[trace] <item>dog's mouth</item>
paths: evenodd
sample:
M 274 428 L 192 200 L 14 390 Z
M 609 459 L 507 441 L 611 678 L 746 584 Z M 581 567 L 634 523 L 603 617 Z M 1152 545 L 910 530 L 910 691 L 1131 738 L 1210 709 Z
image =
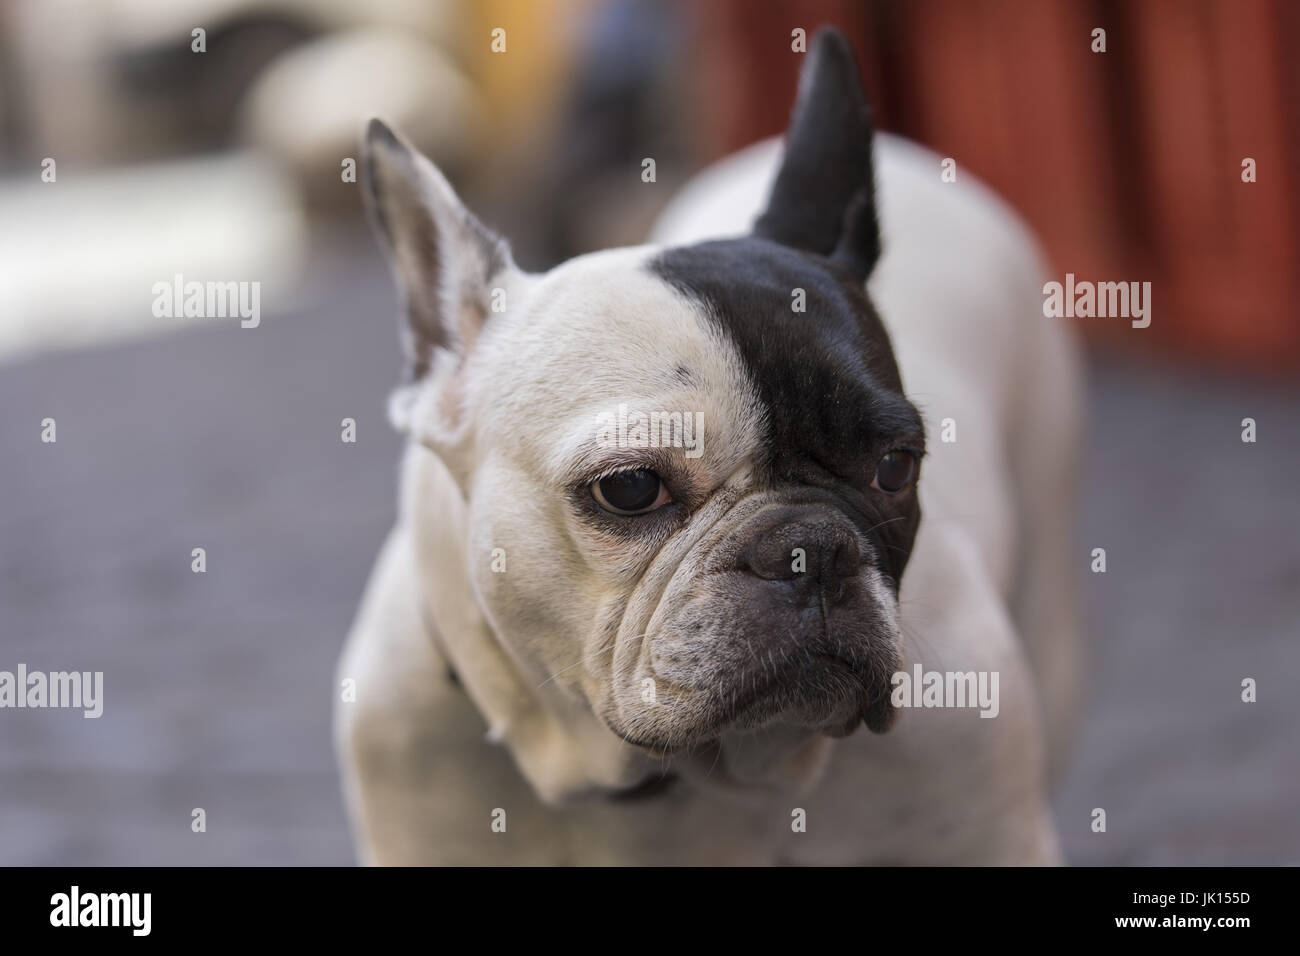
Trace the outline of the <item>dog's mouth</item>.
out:
M 848 736 L 864 723 L 872 732 L 885 733 L 892 725 L 897 714 L 890 702 L 889 674 L 875 660 L 860 662 L 825 652 L 812 652 L 795 674 L 778 675 L 744 693 L 732 695 L 721 710 L 715 729 L 758 729 L 778 722 L 803 726 L 812 731 L 836 738 Z
M 890 676 L 899 667 L 896 653 L 874 654 L 870 659 L 859 661 L 820 651 L 808 653 L 794 666 L 760 677 L 744 676 L 734 684 L 691 693 L 682 706 L 688 706 L 693 716 L 688 722 L 643 722 L 636 733 L 622 728 L 613 720 L 606 721 L 612 731 L 625 741 L 661 758 L 718 740 L 726 732 L 760 732 L 773 727 L 800 728 L 809 734 L 838 738 L 848 737 L 864 723 L 871 732 L 883 734 L 893 727 L 898 711 L 892 706 Z

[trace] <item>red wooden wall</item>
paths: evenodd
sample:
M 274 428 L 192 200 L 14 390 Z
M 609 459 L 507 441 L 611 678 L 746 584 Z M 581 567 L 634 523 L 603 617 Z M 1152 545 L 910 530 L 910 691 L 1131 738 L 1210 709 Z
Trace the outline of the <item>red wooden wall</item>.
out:
M 1078 320 L 1088 334 L 1110 345 L 1192 358 L 1256 372 L 1300 370 L 1300 28 L 1300 4 L 1279 0 L 909 0 L 801 0 L 797 1 L 709 0 L 691 5 L 701 130 L 714 156 L 784 129 L 801 57 L 790 49 L 790 30 L 835 22 L 852 38 L 880 126 L 920 140 L 986 181 L 1017 206 L 1042 237 L 1057 273 L 1074 272 L 1079 279 L 1152 281 L 1153 322 L 1145 331 L 1105 319 Z M 1257 182 L 1241 182 L 1244 157 L 1256 159 Z M 1091 31 L 1106 29 L 1107 53 L 1093 53 Z

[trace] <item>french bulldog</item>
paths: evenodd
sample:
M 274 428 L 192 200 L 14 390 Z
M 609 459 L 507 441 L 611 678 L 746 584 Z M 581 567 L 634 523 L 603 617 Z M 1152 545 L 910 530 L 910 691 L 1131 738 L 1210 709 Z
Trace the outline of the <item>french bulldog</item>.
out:
M 1068 745 L 1078 701 L 1078 652 L 1069 536 L 1080 427 L 1077 361 L 1065 330 L 1041 313 L 1041 262 L 1024 226 L 981 185 L 943 181 L 939 156 L 873 130 L 851 49 L 840 33 L 820 31 L 807 55 L 785 144 L 759 145 L 690 184 L 661 220 L 654 244 L 583 255 L 538 276 L 518 269 L 507 244 L 467 211 L 438 169 L 377 120 L 364 139 L 364 195 L 399 288 L 408 376 L 389 399 L 390 420 L 408 439 L 401 475 L 399 519 L 383 547 L 337 670 L 336 740 L 360 858 L 375 864 L 1051 864 L 1062 858 L 1047 794 Z M 951 698 L 951 674 L 990 677 L 997 701 L 978 709 Z

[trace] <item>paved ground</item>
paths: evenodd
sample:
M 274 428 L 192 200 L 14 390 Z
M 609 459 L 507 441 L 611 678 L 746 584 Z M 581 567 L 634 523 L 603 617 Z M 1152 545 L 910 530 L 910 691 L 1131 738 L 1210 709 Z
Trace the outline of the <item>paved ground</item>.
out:
M 389 279 L 367 245 L 335 264 L 314 308 L 265 318 L 257 331 L 228 325 L 0 367 L 0 668 L 104 670 L 108 708 L 98 721 L 70 712 L 0 711 L 0 864 L 326 864 L 352 861 L 329 736 L 333 664 L 376 549 L 392 519 L 398 445 L 383 419 L 383 399 L 398 370 Z M 1069 856 L 1077 863 L 1300 863 L 1300 693 L 1300 497 L 1300 393 L 1094 361 L 1094 434 L 1080 544 L 1108 548 L 1109 572 L 1093 576 L 1079 560 L 1092 634 L 1092 701 L 1076 761 L 1058 804 Z M 1247 415 L 1259 420 L 1259 444 L 1241 445 L 1238 422 Z M 1260 703 L 1241 704 L 1238 682 L 1258 678 Z M 1108 833 L 1088 832 L 1091 808 L 1107 808 Z M 40 444 L 38 422 L 57 419 L 58 443 Z M 356 418 L 359 443 L 339 442 L 339 421 Z M 207 574 L 189 571 L 193 547 L 207 548 Z M 190 832 L 194 807 L 207 810 L 207 833 Z

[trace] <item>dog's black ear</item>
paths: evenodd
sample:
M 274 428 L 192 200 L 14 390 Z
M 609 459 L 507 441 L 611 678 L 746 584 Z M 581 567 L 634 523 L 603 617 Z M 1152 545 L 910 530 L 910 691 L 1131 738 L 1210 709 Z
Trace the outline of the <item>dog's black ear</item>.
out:
M 369 215 L 387 251 L 402 298 L 406 321 L 403 336 L 413 380 L 420 380 L 430 371 L 438 348 L 460 357 L 469 349 L 490 312 L 493 284 L 514 269 L 507 243 L 486 228 L 466 209 L 438 168 L 379 120 L 370 120 L 363 141 L 363 193 Z
M 786 136 L 784 157 L 766 208 L 753 227 L 756 235 L 829 257 L 865 280 L 880 256 L 880 240 L 874 192 L 871 111 L 864 97 L 852 49 L 844 35 L 834 28 L 823 28 L 815 36 L 800 78 L 796 102 Z

